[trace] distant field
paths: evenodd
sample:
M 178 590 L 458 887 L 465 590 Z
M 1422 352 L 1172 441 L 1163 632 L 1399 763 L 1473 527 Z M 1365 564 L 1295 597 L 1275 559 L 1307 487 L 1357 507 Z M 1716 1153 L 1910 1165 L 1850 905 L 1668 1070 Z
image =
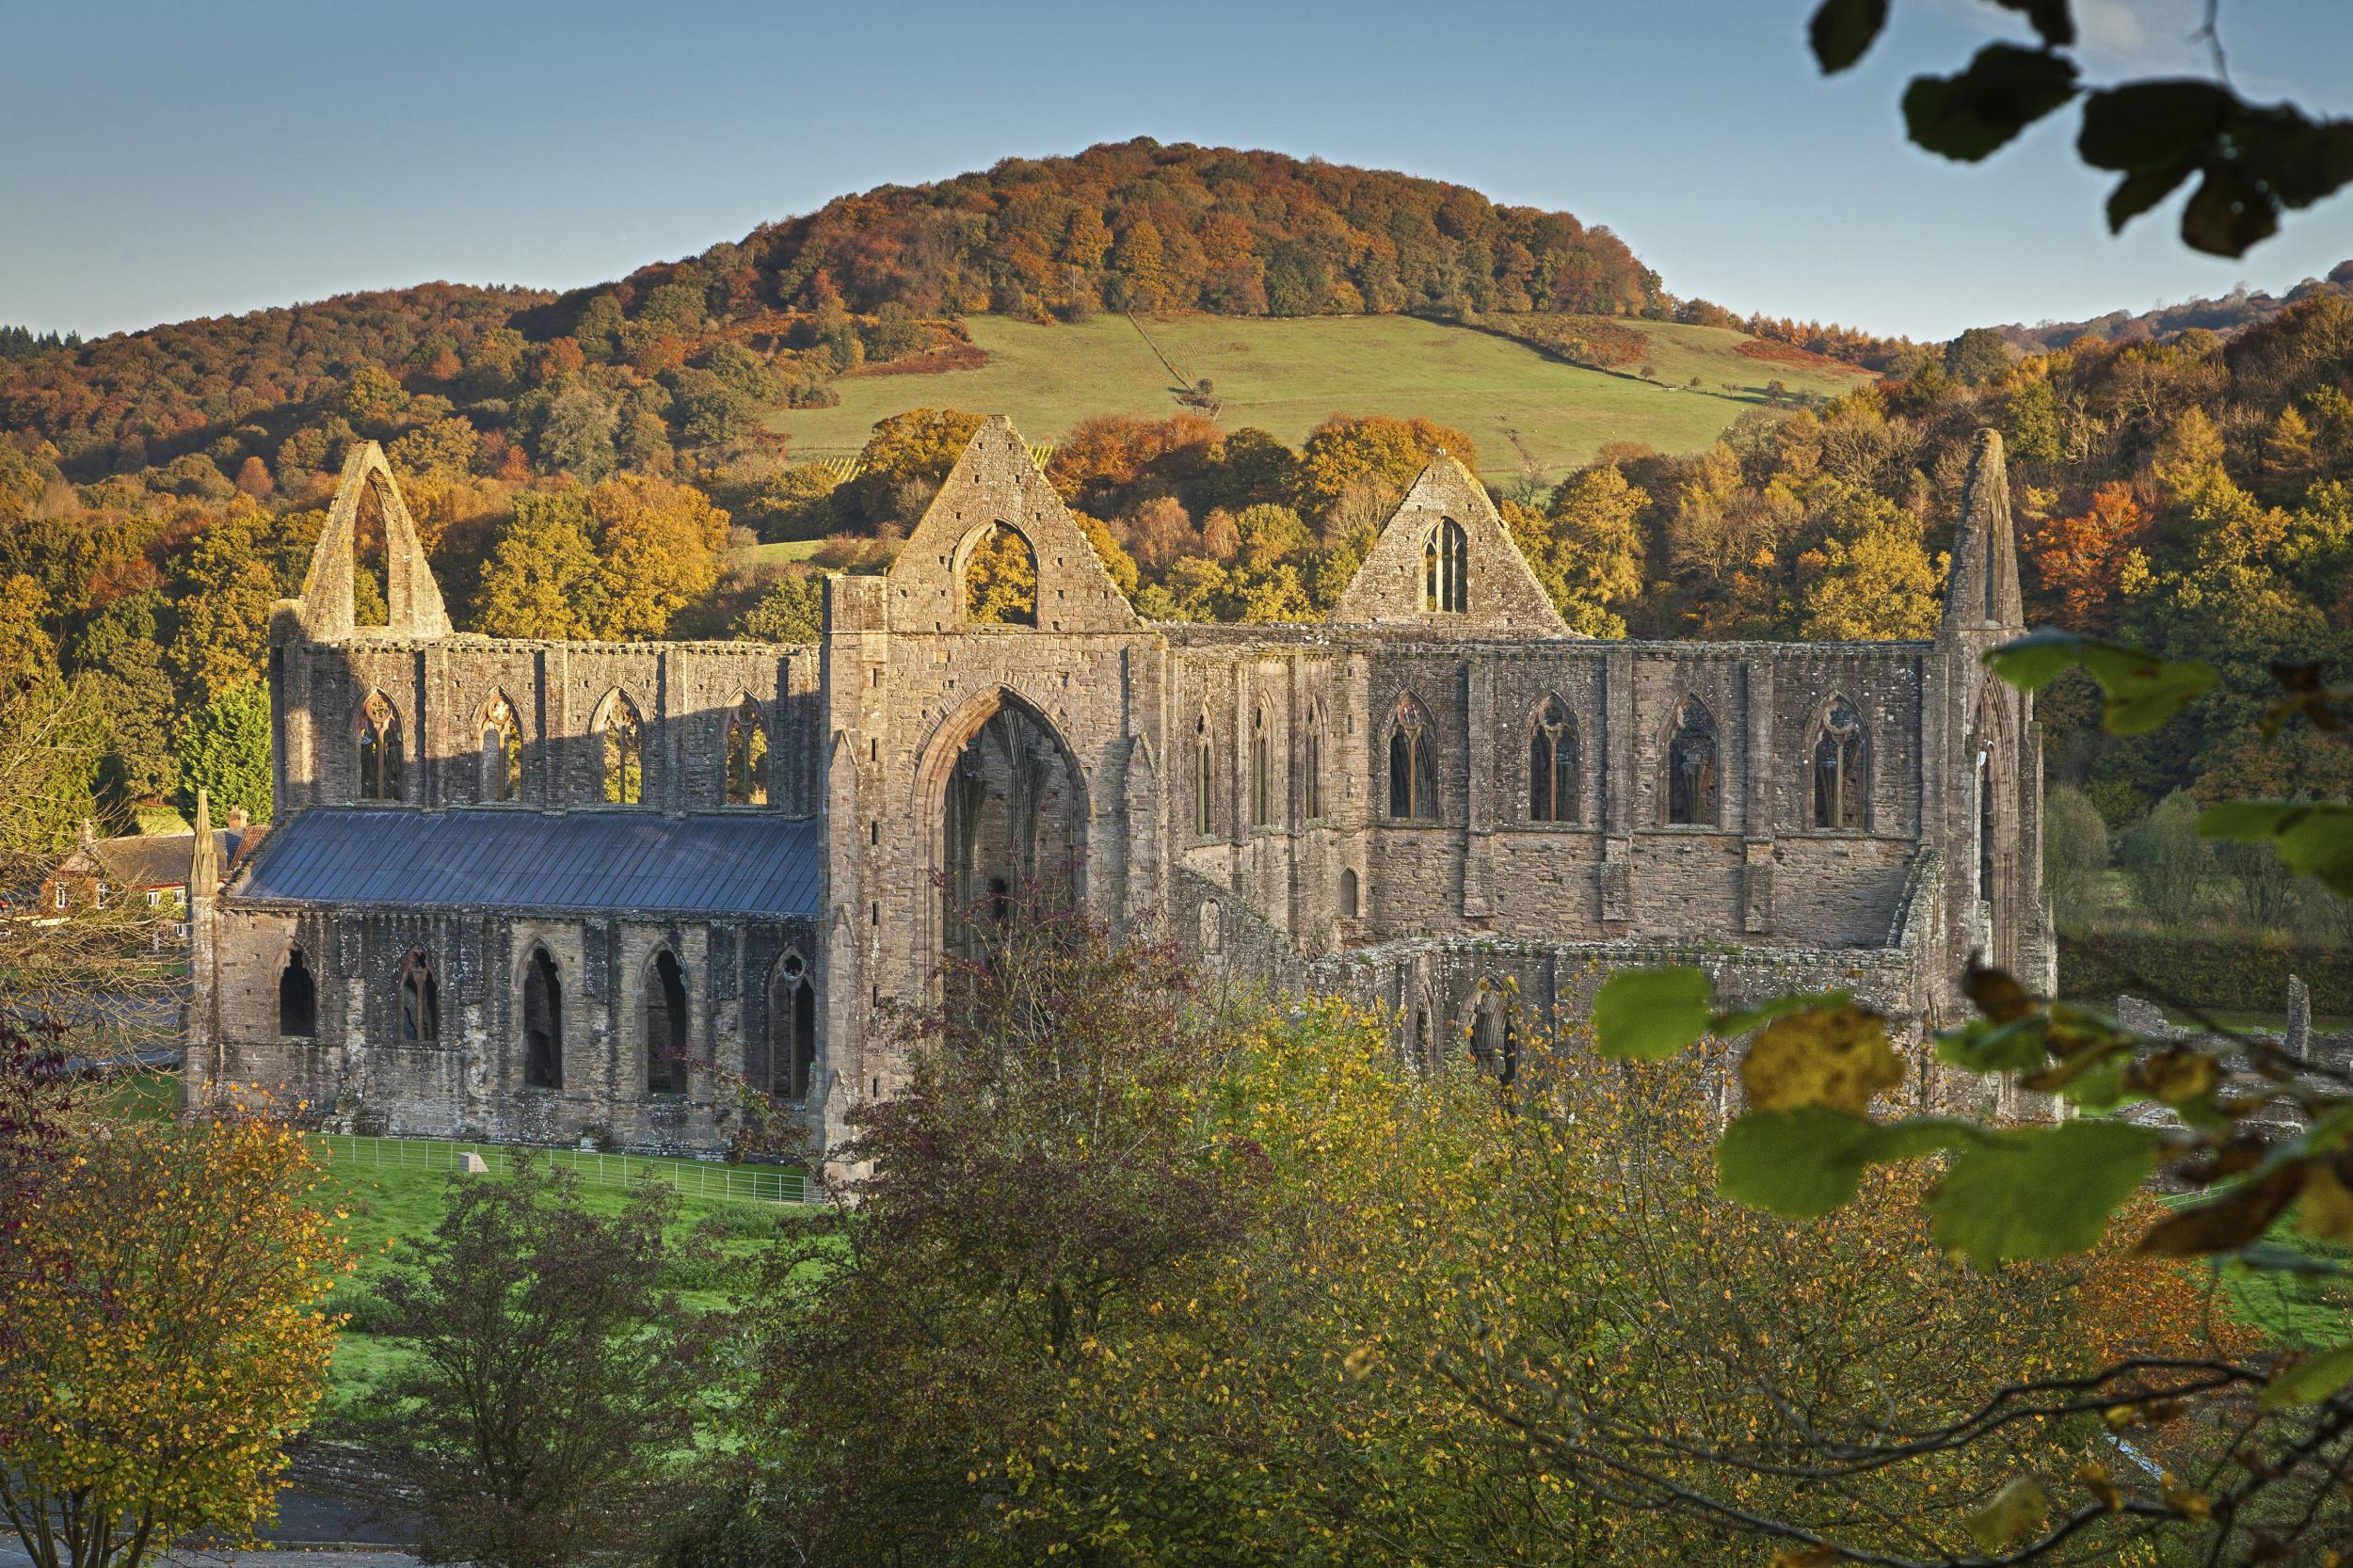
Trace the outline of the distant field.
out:
M 758 566 L 776 566 L 807 560 L 824 547 L 822 538 L 774 542 L 752 546 L 736 553 L 737 560 Z
M 1700 450 L 1761 397 L 1768 381 L 1829 394 L 1852 389 L 1859 376 L 1742 357 L 1743 335 L 1727 329 L 1641 322 L 1624 323 L 1651 337 L 1649 361 L 1659 378 L 1678 388 L 1698 375 L 1704 390 L 1695 392 L 1561 363 L 1520 344 L 1477 330 L 1400 316 L 1263 319 L 1193 315 L 1133 326 L 1126 317 L 1103 314 L 1080 325 L 1042 327 L 987 315 L 967 318 L 971 337 L 990 357 L 981 369 L 920 375 L 853 376 L 833 383 L 842 401 L 833 409 L 776 409 L 770 424 L 788 434 L 794 458 L 854 453 L 877 420 L 913 407 L 949 405 L 978 412 L 1006 412 L 1032 441 L 1059 440 L 1073 424 L 1094 413 L 1117 412 L 1158 418 L 1180 411 L 1163 355 L 1188 378 L 1213 381 L 1226 428 L 1260 425 L 1294 446 L 1333 412 L 1428 417 L 1464 430 L 1479 443 L 1482 469 L 1492 480 L 1514 476 L 1529 458 L 1550 479 L 1586 461 L 1604 441 L 1627 439 L 1670 451 Z

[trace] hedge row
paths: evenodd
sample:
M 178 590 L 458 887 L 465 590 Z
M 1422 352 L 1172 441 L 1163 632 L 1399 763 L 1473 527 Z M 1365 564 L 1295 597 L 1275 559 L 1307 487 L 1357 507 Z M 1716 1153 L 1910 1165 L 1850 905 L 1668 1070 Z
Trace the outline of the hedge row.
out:
M 2064 996 L 2109 1001 L 2121 992 L 2157 1002 L 2187 1002 L 2210 1008 L 2285 1014 L 2288 977 L 2299 976 L 2310 989 L 2313 1012 L 2323 1015 L 2353 1016 L 2353 949 L 2291 942 L 2249 942 L 2150 934 L 2059 937 L 2059 989 Z

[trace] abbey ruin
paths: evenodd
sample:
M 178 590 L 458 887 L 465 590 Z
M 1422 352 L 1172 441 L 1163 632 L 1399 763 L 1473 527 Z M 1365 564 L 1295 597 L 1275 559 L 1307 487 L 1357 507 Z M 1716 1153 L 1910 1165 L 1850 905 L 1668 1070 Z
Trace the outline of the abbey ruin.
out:
M 2040 892 L 2040 744 L 2030 700 L 1987 677 L 1980 655 L 2023 628 L 2001 442 L 1985 433 L 1973 456 L 1941 630 L 1932 641 L 1795 644 L 1597 641 L 1569 633 L 1473 474 L 1444 457 L 1420 473 L 1326 623 L 1176 625 L 1140 621 L 1006 421 L 975 436 L 888 574 L 831 577 L 816 644 L 521 642 L 455 633 L 390 470 L 373 443 L 354 451 L 299 598 L 278 606 L 270 642 L 278 825 L 215 899 L 191 881 L 196 986 L 184 1093 L 195 1099 L 240 1083 L 280 1088 L 359 1130 L 710 1153 L 733 1134 L 732 1072 L 803 1106 L 818 1141 L 838 1142 L 856 1103 L 890 1094 L 905 1069 L 879 1011 L 926 995 L 939 961 L 1032 886 L 1054 890 L 1119 931 L 1166 933 L 1209 970 L 1380 1004 L 1416 1064 L 1465 1053 L 1502 1074 L 1529 1032 L 1575 1016 L 1610 968 L 1695 961 L 1734 999 L 1837 987 L 1890 1016 L 1905 1037 L 1961 1013 L 1956 976 L 1973 951 L 2047 986 L 2055 951 Z M 1011 543 L 1034 564 L 1033 624 L 980 623 L 968 612 L 968 564 Z M 389 624 L 354 626 L 354 542 L 362 504 L 381 510 Z

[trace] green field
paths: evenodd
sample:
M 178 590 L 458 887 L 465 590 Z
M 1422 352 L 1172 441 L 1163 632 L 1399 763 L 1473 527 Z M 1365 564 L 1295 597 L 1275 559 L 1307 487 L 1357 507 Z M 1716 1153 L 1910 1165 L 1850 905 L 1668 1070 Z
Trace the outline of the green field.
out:
M 910 408 L 942 405 L 1011 416 L 1030 441 L 1053 441 L 1088 415 L 1111 412 L 1161 418 L 1181 411 L 1165 358 L 1188 379 L 1213 381 L 1225 427 L 1261 426 L 1294 446 L 1333 412 L 1427 417 L 1462 429 L 1479 443 L 1482 470 L 1494 482 L 1514 477 L 1529 460 L 1550 480 L 1585 461 L 1608 440 L 1634 440 L 1666 451 L 1701 450 L 1745 409 L 1761 405 L 1766 383 L 1833 394 L 1861 384 L 1862 375 L 1799 367 L 1740 356 L 1744 335 L 1727 329 L 1645 322 L 1621 322 L 1650 336 L 1649 363 L 1663 385 L 1561 363 L 1518 343 L 1475 329 L 1400 316 L 1265 319 L 1195 315 L 1139 323 L 1105 314 L 1078 325 L 1037 326 L 989 315 L 967 318 L 972 341 L 990 356 L 980 369 L 920 375 L 854 376 L 833 382 L 841 403 L 828 409 L 777 409 L 770 424 L 787 434 L 795 459 L 855 453 L 876 420 Z M 1696 375 L 1703 391 L 1678 390 Z

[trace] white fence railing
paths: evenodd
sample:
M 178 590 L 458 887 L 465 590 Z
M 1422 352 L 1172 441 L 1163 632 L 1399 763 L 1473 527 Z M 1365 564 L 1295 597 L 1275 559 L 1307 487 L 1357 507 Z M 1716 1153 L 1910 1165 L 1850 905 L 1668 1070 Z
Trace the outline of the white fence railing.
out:
M 587 1185 L 628 1188 L 657 1184 L 685 1195 L 749 1202 L 799 1204 L 816 1201 L 816 1192 L 805 1173 L 792 1170 L 602 1153 L 588 1150 L 534 1149 L 527 1152 L 547 1164 L 569 1170 Z M 347 1134 L 318 1134 L 319 1141 L 332 1159 L 349 1160 L 358 1166 L 383 1166 L 456 1171 L 468 1169 L 468 1155 L 478 1157 L 488 1172 L 511 1171 L 518 1150 L 506 1145 Z

